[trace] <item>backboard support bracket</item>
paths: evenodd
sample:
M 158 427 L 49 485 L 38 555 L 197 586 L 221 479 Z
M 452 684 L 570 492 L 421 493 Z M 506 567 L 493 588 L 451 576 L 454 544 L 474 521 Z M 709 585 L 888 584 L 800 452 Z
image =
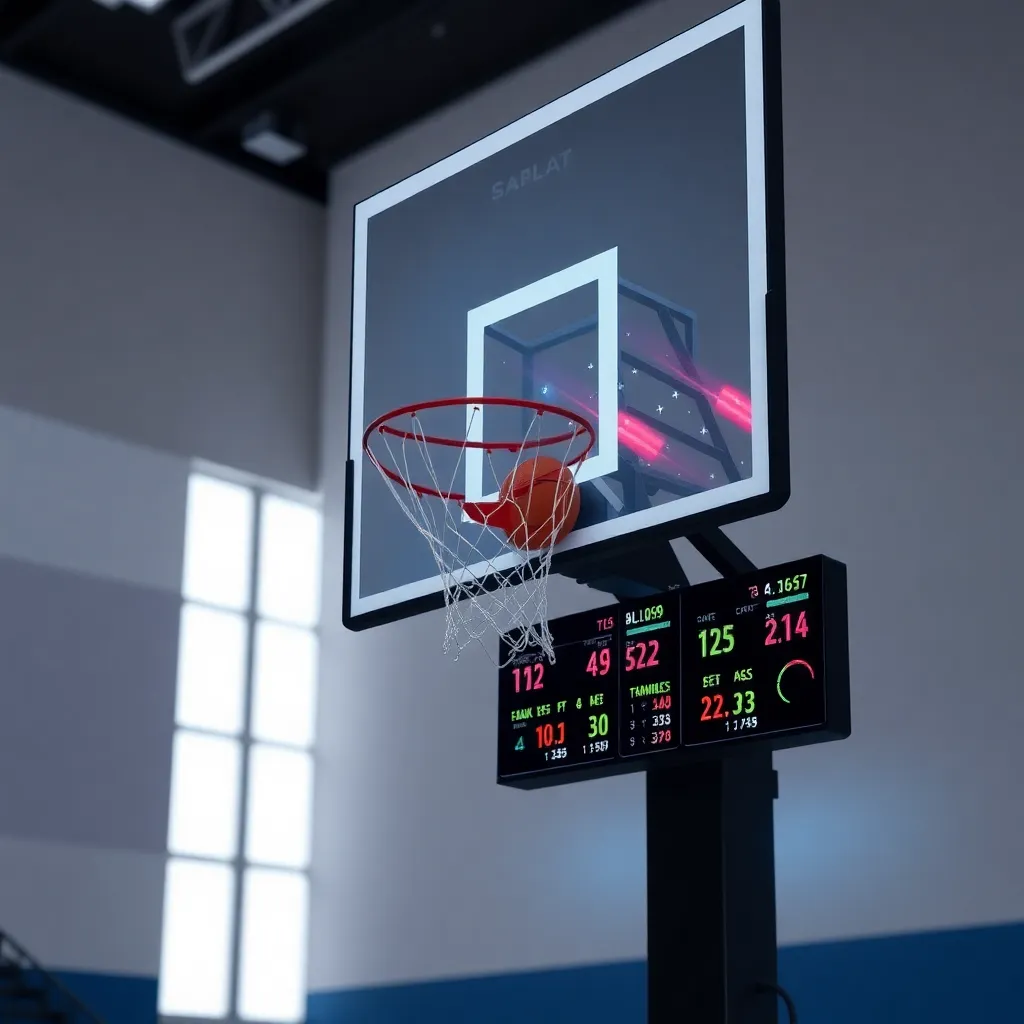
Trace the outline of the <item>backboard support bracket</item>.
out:
M 613 596 L 619 600 L 639 598 L 689 585 L 689 582 L 668 540 L 631 550 L 569 560 L 560 560 L 555 571 L 585 586 Z
M 642 597 L 688 586 L 689 581 L 669 541 L 665 540 L 633 549 L 595 557 L 563 555 L 555 568 L 558 573 L 592 589 L 609 594 L 620 600 Z M 757 567 L 720 528 L 709 528 L 700 532 L 687 535 L 686 539 L 703 558 L 724 578 L 755 571 Z
M 757 567 L 721 529 L 714 528 L 690 535 L 687 538 L 693 547 L 723 578 L 755 571 Z
M 778 778 L 769 752 L 745 758 L 727 758 L 646 772 L 647 910 L 648 929 L 647 1024 L 724 1024 L 777 1024 L 777 950 L 774 845 L 774 801 L 778 796 Z M 558 571 L 582 584 L 627 600 L 690 585 L 669 541 L 664 541 L 620 555 L 560 564 Z M 753 562 L 719 529 L 710 529 L 689 537 L 690 544 L 725 578 L 755 570 Z

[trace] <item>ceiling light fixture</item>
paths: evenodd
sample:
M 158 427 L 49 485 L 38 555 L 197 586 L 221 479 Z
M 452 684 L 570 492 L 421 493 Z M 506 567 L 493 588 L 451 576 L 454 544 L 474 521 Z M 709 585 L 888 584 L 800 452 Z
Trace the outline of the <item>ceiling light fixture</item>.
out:
M 126 4 L 148 14 L 154 12 L 165 4 L 168 0 L 96 0 L 96 2 L 111 10 L 115 10 L 122 7 Z
M 306 155 L 308 147 L 296 137 L 297 132 L 283 128 L 276 116 L 270 113 L 265 113 L 246 126 L 242 134 L 242 147 L 249 153 L 278 166 L 287 166 Z

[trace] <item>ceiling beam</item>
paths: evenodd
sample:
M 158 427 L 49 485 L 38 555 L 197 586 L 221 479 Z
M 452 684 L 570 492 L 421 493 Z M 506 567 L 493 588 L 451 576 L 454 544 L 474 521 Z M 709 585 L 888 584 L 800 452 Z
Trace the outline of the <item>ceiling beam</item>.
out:
M 68 0 L 10 0 L 0 8 L 0 55 L 7 57 L 13 56 L 37 34 L 54 21 Z
M 336 0 L 260 0 L 257 7 L 263 17 L 240 34 L 223 31 L 234 5 L 233 0 L 201 0 L 174 20 L 172 28 L 183 79 L 190 85 L 198 85 L 263 46 L 271 40 Z M 190 33 L 196 38 L 189 40 Z
M 437 5 L 423 0 L 373 0 L 373 2 L 339 3 L 335 11 L 329 4 L 304 27 L 309 29 L 315 20 L 317 32 L 290 52 L 263 60 L 257 55 L 233 71 L 230 82 L 219 90 L 192 120 L 191 135 L 198 142 L 204 142 L 236 129 L 243 122 L 285 98 L 301 83 L 314 79 L 332 64 L 343 59 L 346 52 L 372 46 L 375 35 L 391 28 L 399 18 Z

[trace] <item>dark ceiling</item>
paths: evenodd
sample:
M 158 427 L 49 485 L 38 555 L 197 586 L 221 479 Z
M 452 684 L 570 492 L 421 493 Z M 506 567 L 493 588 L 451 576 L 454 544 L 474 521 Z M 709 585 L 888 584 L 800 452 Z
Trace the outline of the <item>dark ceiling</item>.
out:
M 173 0 L 149 14 L 117 0 L 0 0 L 0 63 L 65 90 L 321 201 L 326 198 L 328 170 L 340 160 L 643 0 Z M 263 114 L 277 118 L 285 134 L 298 135 L 308 150 L 305 156 L 283 167 L 249 154 L 240 145 L 244 128 Z M 254 31 L 273 36 L 216 71 L 201 62 L 237 47 L 245 50 Z M 174 26 L 189 25 L 180 59 Z

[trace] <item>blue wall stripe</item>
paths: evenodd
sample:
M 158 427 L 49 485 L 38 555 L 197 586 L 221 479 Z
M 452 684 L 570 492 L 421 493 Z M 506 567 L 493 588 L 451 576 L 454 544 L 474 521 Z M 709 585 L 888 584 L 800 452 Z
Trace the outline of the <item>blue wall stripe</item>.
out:
M 109 1024 L 155 1024 L 157 1017 L 157 978 L 64 971 L 54 971 L 58 978 L 74 995 Z
M 926 933 L 783 948 L 779 958 L 780 982 L 793 994 L 802 1024 L 906 1024 L 917 1021 L 940 1024 L 982 1021 L 991 1024 L 1021 1020 L 1020 966 L 1024 961 L 1024 924 L 955 931 Z M 315 993 L 309 997 L 308 1024 L 443 1024 L 544 1024 L 645 1024 L 645 963 L 635 962 L 427 983 Z
M 1021 967 L 1024 962 L 1024 923 L 1005 926 L 917 934 L 788 948 L 780 951 L 780 977 L 795 999 L 801 1021 L 834 1024 L 905 1024 L 918 1021 L 939 1024 L 974 1022 L 993 1024 L 1022 1020 Z
M 780 950 L 780 980 L 793 994 L 803 1024 L 906 1024 L 917 1021 L 940 1024 L 974 1021 L 997 1024 L 1022 1020 L 1020 972 L 1024 957 L 1024 924 L 788 947 Z M 645 963 L 634 962 L 446 981 L 313 993 L 309 998 L 308 1024 L 523 1024 L 645 1024 Z M 63 971 L 57 976 L 110 1024 L 151 1024 L 156 1020 L 157 980 L 150 978 Z
M 645 966 L 643 961 L 569 969 L 500 975 L 450 981 L 310 994 L 308 1008 L 308 1024 L 441 1024 L 578 1024 L 645 1024 Z

